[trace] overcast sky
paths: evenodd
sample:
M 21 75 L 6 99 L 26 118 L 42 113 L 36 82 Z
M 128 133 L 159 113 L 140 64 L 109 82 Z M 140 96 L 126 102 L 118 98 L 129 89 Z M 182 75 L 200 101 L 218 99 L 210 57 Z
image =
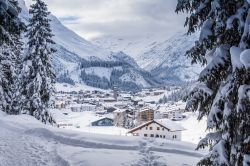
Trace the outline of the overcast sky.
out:
M 179 31 L 186 31 L 183 27 L 185 16 L 179 14 L 178 15 L 174 12 L 177 0 L 44 0 L 48 5 L 49 10 L 62 21 L 62 23 L 83 37 L 89 39 L 102 35 L 131 36 L 148 36 L 146 35 L 164 36 L 168 37 Z M 29 5 L 32 0 L 26 0 Z

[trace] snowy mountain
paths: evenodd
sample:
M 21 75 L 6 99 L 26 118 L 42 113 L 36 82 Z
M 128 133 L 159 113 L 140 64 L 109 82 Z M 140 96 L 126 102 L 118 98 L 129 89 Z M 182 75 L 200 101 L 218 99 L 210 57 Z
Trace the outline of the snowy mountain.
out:
M 54 40 L 56 43 L 56 47 L 57 51 L 53 58 L 53 62 L 58 79 L 59 82 L 65 82 L 73 84 L 76 83 L 84 83 L 92 86 L 104 88 L 112 88 L 114 85 L 123 90 L 138 90 L 144 87 L 155 86 L 159 84 L 150 74 L 149 72 L 142 70 L 132 58 L 125 54 L 120 52 L 116 53 L 111 52 L 107 49 L 102 48 L 89 42 L 70 30 L 61 23 L 55 16 L 51 15 L 50 17 L 51 21 L 51 27 L 55 36 L 54 35 Z M 29 17 L 28 10 L 25 4 L 24 0 L 19 0 L 19 4 L 22 9 L 21 18 L 27 23 Z M 118 67 L 120 69 L 119 76 L 114 74 Z M 108 66 L 113 63 L 117 64 L 114 66 Z M 82 74 L 86 71 L 86 75 Z M 98 83 L 94 83 L 94 82 L 98 80 Z
M 165 41 L 154 46 L 142 54 L 136 57 L 137 63 L 144 69 L 151 72 L 151 74 L 157 76 L 158 79 L 162 80 L 167 83 L 181 83 L 186 81 L 190 81 L 198 78 L 198 75 L 203 68 L 199 65 L 191 65 L 191 60 L 185 56 L 186 51 L 190 49 L 198 38 L 198 33 L 192 35 L 188 35 L 181 33 L 177 33 L 176 35 Z
M 127 54 L 135 58 L 136 57 L 141 54 L 145 52 L 145 50 L 148 50 L 154 46 L 167 39 L 163 36 L 159 37 L 152 35 L 147 35 L 146 37 L 134 36 L 130 37 L 126 36 L 117 36 L 109 35 L 105 35 L 92 39 L 91 41 L 97 45 L 106 49 L 113 50 L 111 51 L 117 52 L 122 51 Z
M 183 33 L 178 33 L 167 40 L 166 41 L 166 36 L 157 37 L 150 35 L 144 38 L 132 38 L 123 36 L 104 36 L 94 39 L 93 42 L 98 45 L 115 51 L 123 51 L 128 54 L 135 58 L 140 67 L 148 71 L 153 75 L 157 77 L 158 80 L 161 80 L 166 83 L 176 83 L 180 84 L 186 81 L 189 81 L 197 78 L 201 68 L 199 65 L 191 66 L 191 61 L 184 56 L 186 51 L 192 47 L 195 42 L 198 38 L 197 33 L 196 35 L 188 36 Z

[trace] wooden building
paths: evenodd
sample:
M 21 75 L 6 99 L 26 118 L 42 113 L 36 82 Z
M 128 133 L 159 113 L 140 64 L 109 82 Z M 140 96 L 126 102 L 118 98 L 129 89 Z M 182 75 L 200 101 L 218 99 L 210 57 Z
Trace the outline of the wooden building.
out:
M 154 113 L 155 111 L 153 109 L 147 108 L 145 109 L 144 109 L 139 112 L 138 119 L 139 124 L 146 123 L 144 122 L 152 121 L 154 118 Z

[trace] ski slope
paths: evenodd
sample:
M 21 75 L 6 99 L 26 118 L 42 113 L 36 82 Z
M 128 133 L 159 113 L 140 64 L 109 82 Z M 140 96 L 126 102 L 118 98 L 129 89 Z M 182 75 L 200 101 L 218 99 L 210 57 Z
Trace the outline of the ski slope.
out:
M 179 166 L 188 165 L 193 166 L 204 155 L 200 152 L 194 151 L 195 146 L 191 144 L 160 139 L 156 140 L 148 140 L 137 137 L 114 136 L 93 134 L 59 129 L 49 126 L 44 125 L 32 117 L 26 115 L 14 116 L 6 115 L 0 111 L 0 166 L 38 166 L 42 165 L 49 166 L 114 166 L 124 165 L 128 166 L 137 165 L 142 165 L 142 163 L 156 163 L 171 166 Z

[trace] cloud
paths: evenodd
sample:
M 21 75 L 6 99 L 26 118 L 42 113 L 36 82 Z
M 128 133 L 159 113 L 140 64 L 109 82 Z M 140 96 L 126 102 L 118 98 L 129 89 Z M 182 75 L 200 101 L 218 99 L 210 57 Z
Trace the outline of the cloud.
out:
M 44 0 L 48 5 L 49 10 L 55 15 L 67 26 L 81 35 L 86 38 L 92 38 L 101 35 L 121 35 L 119 36 L 128 35 L 132 36 L 134 35 L 139 36 L 143 36 L 146 34 L 152 34 L 158 36 L 164 35 L 168 36 L 173 34 L 179 31 L 184 31 L 183 27 L 185 16 L 183 15 L 177 15 L 174 11 L 178 0 L 69 0 Z

